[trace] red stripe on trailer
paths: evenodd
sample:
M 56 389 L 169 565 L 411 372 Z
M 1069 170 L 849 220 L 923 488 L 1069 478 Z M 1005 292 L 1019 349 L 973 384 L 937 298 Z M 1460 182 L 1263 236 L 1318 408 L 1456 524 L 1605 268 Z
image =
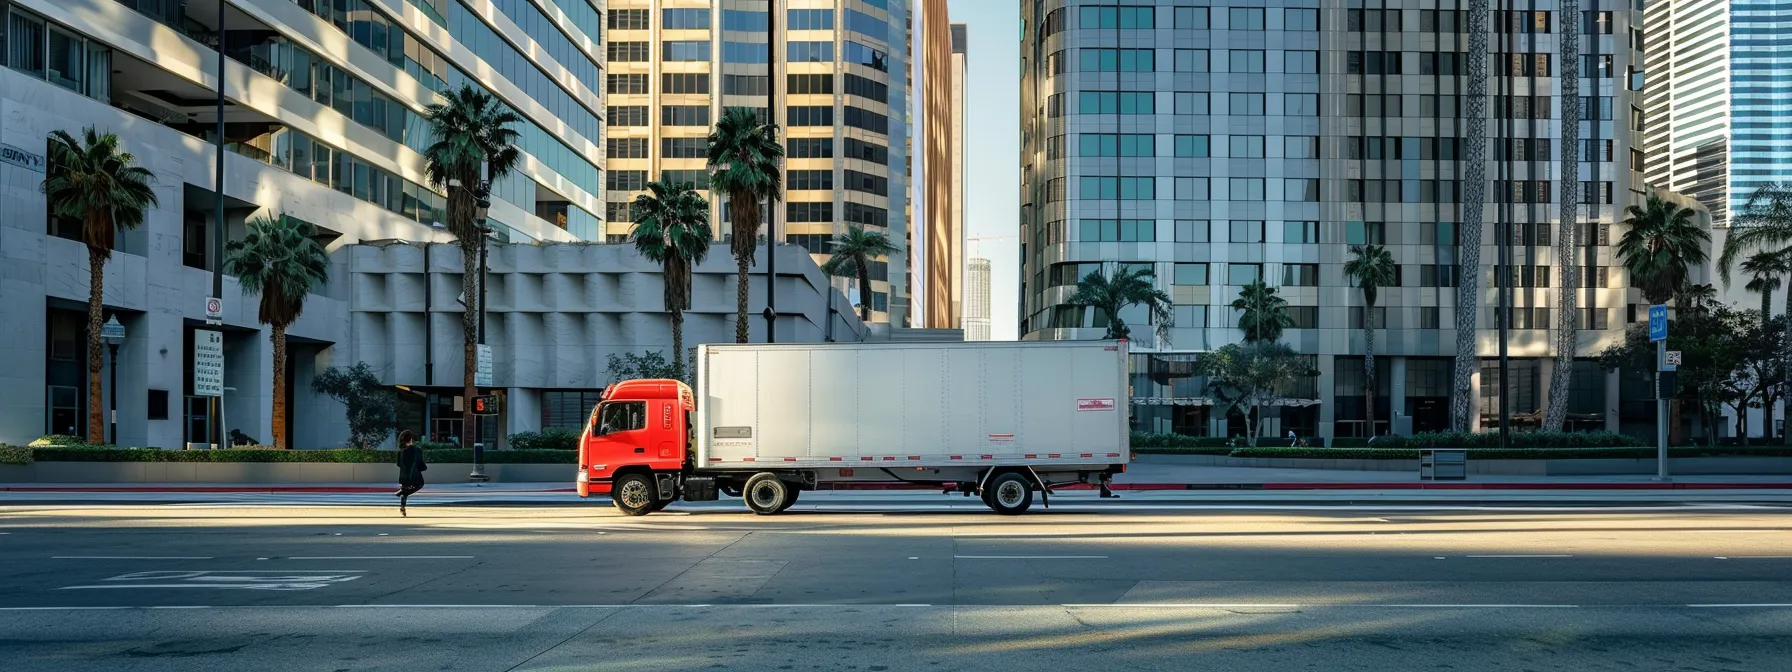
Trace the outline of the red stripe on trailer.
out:
M 993 460 L 995 456 L 988 454 L 983 454 L 979 456 L 979 459 L 986 460 Z
M 791 457 L 786 457 L 782 459 L 786 462 L 793 462 L 797 461 L 797 458 Z
M 959 455 L 953 455 L 948 457 L 951 460 L 959 460 L 963 459 L 963 457 Z
M 1110 457 L 1120 457 L 1120 453 L 1109 453 L 1105 456 Z
M 1049 459 L 1056 459 L 1060 458 L 1060 454 L 1048 454 L 1047 457 Z
M 1084 453 L 1080 455 L 1080 457 L 1085 458 L 1092 458 L 1093 454 L 1088 453 Z
M 721 462 L 723 458 L 715 458 L 713 457 L 708 459 L 711 462 Z
M 747 458 L 742 458 L 743 461 L 748 462 L 752 462 L 756 460 L 756 458 L 750 457 L 745 457 Z
M 829 457 L 830 461 L 843 461 L 843 457 Z
M 886 456 L 882 458 L 885 461 L 894 461 L 896 458 L 892 456 Z
M 1026 454 L 1023 456 L 1027 459 L 1037 459 L 1037 454 Z
M 920 460 L 920 456 L 909 456 L 907 460 L 916 461 Z
M 872 461 L 876 458 L 867 456 L 868 457 L 860 457 L 861 461 Z

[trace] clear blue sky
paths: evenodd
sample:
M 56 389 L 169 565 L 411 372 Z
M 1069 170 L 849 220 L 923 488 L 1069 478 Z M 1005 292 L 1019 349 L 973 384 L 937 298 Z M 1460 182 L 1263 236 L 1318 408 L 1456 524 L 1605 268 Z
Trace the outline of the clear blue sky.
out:
M 1019 261 L 1018 216 L 1019 192 L 1019 3 L 1009 0 L 949 0 L 950 21 L 968 25 L 966 127 L 966 160 L 967 236 L 986 239 L 969 241 L 967 254 L 992 260 L 992 339 L 1001 340 L 1016 339 Z

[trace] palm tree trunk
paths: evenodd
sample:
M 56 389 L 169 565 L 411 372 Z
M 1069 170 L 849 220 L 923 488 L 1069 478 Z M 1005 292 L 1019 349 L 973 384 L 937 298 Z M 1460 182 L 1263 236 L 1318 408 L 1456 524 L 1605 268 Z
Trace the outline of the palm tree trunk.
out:
M 463 394 L 461 438 L 462 448 L 470 450 L 474 441 L 476 425 L 476 417 L 473 411 L 473 397 L 478 395 L 475 380 L 477 357 L 476 339 L 477 335 L 476 304 L 477 300 L 476 275 L 477 271 L 477 239 L 461 239 L 460 244 L 463 265 L 462 288 L 464 300 L 463 321 Z
M 289 449 L 290 443 L 286 419 L 288 402 L 286 388 L 286 326 L 275 323 L 272 327 L 271 339 L 273 347 L 272 430 L 274 444 L 277 449 Z
M 1579 41 L 1580 19 L 1579 0 L 1562 0 L 1558 16 L 1560 95 L 1562 113 L 1561 132 L 1560 216 L 1555 248 L 1561 279 L 1555 326 L 1556 357 L 1542 427 L 1543 431 L 1561 431 L 1566 419 L 1577 340 L 1579 275 L 1576 254 L 1579 249 L 1578 203 L 1581 196 L 1579 185 L 1579 122 L 1581 102 L 1579 94 Z M 1601 200 L 1595 196 L 1593 208 L 1596 213 Z
M 1374 332 L 1375 328 L 1373 304 L 1366 302 L 1364 307 L 1365 365 L 1365 405 L 1368 437 L 1376 437 L 1376 405 L 1377 385 L 1374 352 Z
M 862 323 L 869 323 L 869 312 L 872 306 L 872 300 L 869 283 L 868 263 L 864 260 L 856 261 L 857 268 L 857 279 L 861 296 L 860 301 L 860 315 Z
M 106 444 L 103 395 L 101 377 L 104 365 L 101 333 L 103 310 L 103 271 L 108 254 L 102 249 L 89 246 L 90 273 L 90 289 L 87 330 L 88 346 L 87 360 L 88 378 L 88 424 L 86 441 L 91 444 Z
M 746 258 L 737 256 L 737 308 L 736 333 L 736 343 L 743 344 L 748 343 L 748 331 L 749 269 L 749 263 Z
M 1458 432 L 1468 431 L 1472 424 L 1473 375 L 1478 370 L 1477 321 L 1480 297 L 1479 284 L 1483 210 L 1486 194 L 1485 172 L 1486 124 L 1485 114 L 1488 70 L 1488 8 L 1486 0 L 1468 0 L 1469 51 L 1466 78 L 1467 97 L 1464 111 L 1467 121 L 1464 137 L 1464 171 L 1460 253 L 1457 267 L 1459 277 L 1455 317 L 1456 345 L 1451 414 L 1453 428 Z
M 676 362 L 675 369 L 681 380 L 686 378 L 686 366 L 687 362 L 684 349 L 682 332 L 684 321 L 682 310 L 675 306 L 671 309 L 670 320 L 672 333 L 673 361 Z

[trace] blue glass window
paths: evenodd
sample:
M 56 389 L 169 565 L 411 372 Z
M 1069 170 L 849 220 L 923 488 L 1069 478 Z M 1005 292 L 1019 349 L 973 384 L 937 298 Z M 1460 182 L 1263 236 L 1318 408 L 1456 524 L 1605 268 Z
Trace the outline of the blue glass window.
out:
M 663 47 L 662 59 L 666 61 L 710 61 L 710 41 L 667 41 L 662 43 Z
M 845 24 L 847 29 L 886 43 L 889 43 L 889 26 L 888 22 L 848 8 L 845 12 Z
M 845 41 L 843 47 L 846 62 L 867 66 L 879 71 L 888 72 L 889 68 L 888 55 L 884 52 L 853 41 Z
M 833 62 L 833 42 L 788 42 L 788 62 Z
M 737 42 L 723 42 L 723 61 L 727 63 L 767 63 L 768 52 L 766 43 Z
M 696 9 L 663 9 L 662 14 L 662 21 L 661 28 L 668 30 L 686 30 L 690 29 L 707 30 L 710 26 L 710 12 L 706 7 Z
M 830 9 L 790 9 L 788 13 L 788 30 L 832 30 L 834 26 L 834 12 Z M 764 30 L 764 25 L 762 20 L 759 30 Z
M 722 29 L 728 31 L 739 31 L 768 32 L 767 14 L 762 11 L 736 10 L 722 10 Z

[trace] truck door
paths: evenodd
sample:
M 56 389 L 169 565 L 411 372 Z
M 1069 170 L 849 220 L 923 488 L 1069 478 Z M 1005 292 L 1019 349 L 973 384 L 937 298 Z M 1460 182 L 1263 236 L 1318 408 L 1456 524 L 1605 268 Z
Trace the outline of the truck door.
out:
M 591 463 L 606 465 L 601 477 L 605 478 L 621 466 L 646 464 L 653 459 L 651 442 L 646 425 L 646 401 L 609 401 L 600 405 L 594 415 L 594 425 L 590 428 L 591 440 L 588 458 Z

